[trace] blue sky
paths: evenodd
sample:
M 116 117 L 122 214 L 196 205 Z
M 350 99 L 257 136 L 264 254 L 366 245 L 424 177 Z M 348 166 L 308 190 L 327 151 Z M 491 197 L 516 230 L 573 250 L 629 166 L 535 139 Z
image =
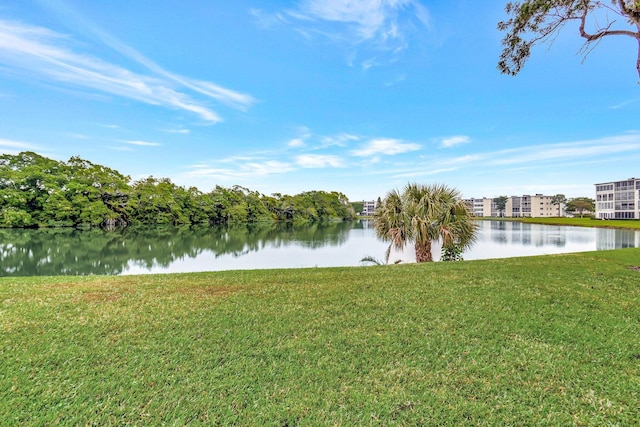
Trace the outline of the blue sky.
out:
M 504 1 L 438 0 L 189 0 L 84 1 L 78 0 L 4 0 L 0 5 L 0 152 L 14 154 L 27 149 L 61 161 L 76 156 L 116 169 L 136 180 L 152 175 L 207 192 L 216 186 L 242 185 L 265 194 L 292 194 L 312 190 L 341 191 L 351 200 L 374 199 L 409 182 L 442 183 L 458 188 L 465 197 L 563 193 L 570 197 L 595 195 L 593 184 L 640 175 L 640 87 L 635 69 L 636 45 L 631 38 L 605 38 L 585 59 L 575 27 L 568 27 L 550 44 L 537 47 L 523 71 L 516 77 L 501 75 L 496 68 L 502 35 L 495 26 L 504 17 Z

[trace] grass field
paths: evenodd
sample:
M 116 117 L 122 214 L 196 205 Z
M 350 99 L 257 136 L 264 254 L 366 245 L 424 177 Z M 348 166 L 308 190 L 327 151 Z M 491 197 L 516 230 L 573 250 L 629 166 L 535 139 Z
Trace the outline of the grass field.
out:
M 489 218 L 480 218 L 478 219 L 516 221 L 520 222 L 553 225 L 583 226 L 586 227 L 613 228 L 640 230 L 640 220 L 599 220 L 595 219 L 574 217 L 575 218 L 561 217 L 537 218 L 498 218 L 493 217 Z
M 249 271 L 141 276 L 0 278 L 0 425 L 345 425 L 400 425 L 627 426 L 640 424 L 640 270 L 640 249 L 480 261 L 365 267 Z

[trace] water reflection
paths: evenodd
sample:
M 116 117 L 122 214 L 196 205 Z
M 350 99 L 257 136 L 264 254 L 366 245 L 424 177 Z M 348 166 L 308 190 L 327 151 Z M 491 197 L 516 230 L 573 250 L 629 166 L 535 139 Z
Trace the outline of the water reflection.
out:
M 362 258 L 369 256 L 382 260 L 389 244 L 377 238 L 368 221 L 358 221 L 295 226 L 288 224 L 274 224 L 231 226 L 177 228 L 173 227 L 131 228 L 112 230 L 40 229 L 36 230 L 0 229 L 0 276 L 117 274 L 153 273 L 250 269 L 343 266 L 358 266 Z M 503 221 L 479 221 L 478 241 L 462 255 L 466 260 L 640 247 L 640 231 L 552 226 Z M 392 251 L 390 261 L 415 262 L 412 246 L 402 251 Z M 433 248 L 434 259 L 439 260 L 440 249 L 437 244 Z
M 0 229 L 0 276 L 51 275 L 120 274 L 130 272 L 175 271 L 174 264 L 208 256 L 214 258 L 244 258 L 253 253 L 263 252 L 268 248 L 285 252 L 292 247 L 316 251 L 326 247 L 335 247 L 345 245 L 351 231 L 364 230 L 364 225 L 357 222 L 328 223 L 297 226 L 290 224 L 270 224 L 206 227 L 178 227 L 129 228 L 106 231 L 101 229 L 81 230 L 68 228 L 25 230 L 19 229 Z M 193 271 L 212 269 L 224 269 L 225 265 L 211 266 L 203 265 Z
M 634 247 L 640 247 L 640 232 L 628 230 L 606 229 L 547 225 L 523 223 L 508 221 L 478 221 L 479 228 L 478 239 L 474 246 L 464 253 L 464 259 L 470 259 L 503 258 L 508 257 L 563 253 L 615 249 Z

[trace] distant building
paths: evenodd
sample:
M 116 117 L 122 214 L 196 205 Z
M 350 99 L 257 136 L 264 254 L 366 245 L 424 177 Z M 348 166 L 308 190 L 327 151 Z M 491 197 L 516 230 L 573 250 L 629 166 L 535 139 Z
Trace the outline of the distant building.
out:
M 361 215 L 373 215 L 374 212 L 376 207 L 376 202 L 374 201 L 363 201 L 363 209 Z
M 564 208 L 564 204 L 558 205 L 552 204 L 553 196 L 546 196 L 541 194 L 537 194 L 532 196 L 528 195 L 524 195 L 520 197 L 513 197 L 513 201 L 512 216 L 517 217 L 530 217 L 534 218 L 547 217 L 554 217 L 563 216 Z
M 596 218 L 603 219 L 640 219 L 640 178 L 630 178 L 626 180 L 596 184 Z
M 533 195 L 511 196 L 507 198 L 504 211 L 499 211 L 496 203 L 493 198 L 471 199 L 464 199 L 470 211 L 474 216 L 483 217 L 497 217 L 501 216 L 508 217 L 551 217 L 564 216 L 564 204 L 559 206 L 552 203 L 553 196 L 547 196 L 540 194 Z
M 464 200 L 467 205 L 469 212 L 474 216 L 482 217 L 484 212 L 484 199 L 480 199 L 473 198 L 469 199 Z

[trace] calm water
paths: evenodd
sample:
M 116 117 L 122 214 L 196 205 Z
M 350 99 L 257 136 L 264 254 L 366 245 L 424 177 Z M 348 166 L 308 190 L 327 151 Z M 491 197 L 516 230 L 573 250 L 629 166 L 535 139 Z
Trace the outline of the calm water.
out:
M 351 223 L 318 224 L 301 227 L 279 224 L 258 226 L 167 228 L 129 228 L 115 231 L 60 229 L 28 230 L 0 229 L 0 276 L 48 275 L 129 274 L 280 268 L 343 266 L 357 266 L 365 255 L 383 260 L 388 244 L 377 239 L 367 220 Z M 479 221 L 479 238 L 472 248 L 463 255 L 466 260 L 640 247 L 640 231 L 550 226 L 500 221 Z M 392 251 L 390 261 L 415 261 L 411 247 L 403 251 Z M 434 247 L 434 256 L 438 257 L 440 248 Z

